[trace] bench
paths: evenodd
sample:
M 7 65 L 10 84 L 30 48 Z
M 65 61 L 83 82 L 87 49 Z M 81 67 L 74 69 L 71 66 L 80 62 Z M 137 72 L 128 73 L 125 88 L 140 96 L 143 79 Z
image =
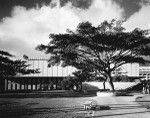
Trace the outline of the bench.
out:
M 94 110 L 95 109 L 97 105 L 96 101 L 92 100 L 88 101 L 87 100 L 84 104 L 84 110 Z

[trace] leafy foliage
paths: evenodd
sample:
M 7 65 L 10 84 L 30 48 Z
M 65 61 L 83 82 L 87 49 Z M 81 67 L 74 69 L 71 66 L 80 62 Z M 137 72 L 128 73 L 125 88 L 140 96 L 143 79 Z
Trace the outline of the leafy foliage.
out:
M 69 77 L 71 76 L 65 78 L 61 81 L 61 85 L 63 89 L 67 90 L 72 89 L 70 90 L 80 91 L 81 89 L 81 85 L 82 87 L 80 78 L 74 77 Z M 76 88 L 77 89 L 74 88 L 75 86 Z
M 75 67 L 81 72 L 87 72 L 96 76 L 101 75 L 105 76 L 107 80 L 111 81 L 111 86 L 113 86 L 112 81 L 111 73 L 124 64 L 131 63 L 143 63 L 147 62 L 144 58 L 144 56 L 149 56 L 150 54 L 150 49 L 149 45 L 150 43 L 150 39 L 148 36 L 148 30 L 146 30 L 136 29 L 130 32 L 125 31 L 125 29 L 120 25 L 122 24 L 117 25 L 118 21 L 113 20 L 110 22 L 105 21 L 98 26 L 97 27 L 93 26 L 92 25 L 91 23 L 87 22 L 83 22 L 79 24 L 76 30 L 76 31 L 67 30 L 67 34 L 50 34 L 50 39 L 52 39 L 47 46 L 42 44 L 37 47 L 37 49 L 41 51 L 45 51 L 46 54 L 51 54 L 51 56 L 49 60 L 49 66 L 52 66 L 57 64 L 61 64 L 62 66 L 66 66 L 70 65 Z
M 36 73 L 40 72 L 36 69 L 36 70 L 26 68 L 30 65 L 26 64 L 26 61 L 19 60 L 15 60 L 11 58 L 14 57 L 14 56 L 9 53 L 5 51 L 0 50 L 0 75 L 1 77 L 14 76 L 18 74 L 27 74 Z

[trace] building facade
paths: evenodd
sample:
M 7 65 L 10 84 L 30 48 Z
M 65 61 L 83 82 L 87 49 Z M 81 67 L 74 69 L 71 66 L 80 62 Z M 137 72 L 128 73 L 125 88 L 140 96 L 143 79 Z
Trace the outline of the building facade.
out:
M 36 74 L 29 75 L 31 76 L 42 76 L 59 77 L 65 77 L 69 75 L 72 75 L 72 71 L 73 72 L 77 70 L 75 68 L 70 66 L 71 67 L 64 67 L 58 66 L 48 67 L 48 63 L 47 61 L 49 60 L 45 59 L 28 59 L 28 64 L 31 66 L 28 68 L 34 69 L 39 68 L 40 73 Z M 141 66 L 137 63 L 132 63 L 130 64 L 126 64 L 121 67 L 120 72 L 121 75 L 126 75 L 132 77 L 136 77 L 141 76 L 150 78 L 150 66 Z M 29 76 L 28 74 L 27 76 Z

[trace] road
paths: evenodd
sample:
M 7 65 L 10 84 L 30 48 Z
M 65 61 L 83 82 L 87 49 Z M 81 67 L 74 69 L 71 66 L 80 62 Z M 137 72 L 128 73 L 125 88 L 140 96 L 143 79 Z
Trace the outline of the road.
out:
M 86 118 L 90 117 L 99 118 L 145 118 L 150 118 L 150 110 L 143 107 L 134 101 L 137 96 L 111 97 L 110 96 L 104 97 L 100 97 L 96 96 L 94 97 L 85 97 L 65 98 L 23 98 L 25 99 L 20 98 L 14 99 L 16 98 L 0 98 L 0 118 L 50 118 Z M 103 105 L 108 106 L 111 108 L 108 110 L 99 110 L 92 112 L 94 114 L 91 114 L 91 111 L 85 111 L 83 108 L 83 104 L 87 101 L 88 101 L 91 100 L 95 101 L 99 105 Z

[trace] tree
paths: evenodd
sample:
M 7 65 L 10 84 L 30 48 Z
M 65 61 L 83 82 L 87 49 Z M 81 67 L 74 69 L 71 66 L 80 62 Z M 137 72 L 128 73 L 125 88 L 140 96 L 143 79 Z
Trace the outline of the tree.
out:
M 14 56 L 11 54 L 5 51 L 0 50 L 0 76 L 3 77 L 14 76 L 18 74 L 28 74 L 35 73 L 39 73 L 39 70 L 37 69 L 35 70 L 31 69 L 26 68 L 31 65 L 28 65 L 26 61 L 18 60 L 13 59 Z
M 90 73 L 101 76 L 102 75 L 106 78 L 105 81 L 107 80 L 110 84 L 112 91 L 115 91 L 113 83 L 112 72 L 114 71 L 123 65 L 129 63 L 143 63 L 147 62 L 145 58 L 144 57 L 150 55 L 150 49 L 149 45 L 150 43 L 150 39 L 148 36 L 148 30 L 134 29 L 133 31 L 127 32 L 121 25 L 120 23 L 118 26 L 118 22 L 114 20 L 113 20 L 109 22 L 105 21 L 98 26 L 92 26 L 92 24 L 88 22 L 83 22 L 79 24 L 76 30 L 77 31 L 66 30 L 68 31 L 64 34 L 50 34 L 50 39 L 53 39 L 47 44 L 49 45 L 44 45 L 42 44 L 38 46 L 37 45 L 37 50 L 43 51 L 47 54 L 51 54 L 51 56 L 48 62 L 49 62 L 49 66 L 60 64 L 63 66 L 67 66 L 69 65 L 73 66 L 79 70 L 85 70 L 85 69 Z

